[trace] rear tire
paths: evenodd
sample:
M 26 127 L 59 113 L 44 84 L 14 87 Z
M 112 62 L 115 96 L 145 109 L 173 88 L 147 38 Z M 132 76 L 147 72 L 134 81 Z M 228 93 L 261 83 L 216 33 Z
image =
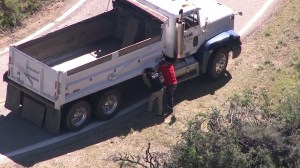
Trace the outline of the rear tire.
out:
M 100 118 L 98 119 L 106 120 L 110 119 L 116 115 L 122 103 L 121 93 L 117 90 L 113 89 L 114 90 L 109 90 L 102 94 L 98 94 L 95 98 L 95 100 L 93 106 L 93 111 L 96 117 Z
M 86 126 L 90 119 L 91 113 L 91 108 L 90 104 L 86 101 L 75 101 L 77 102 L 72 103 L 68 106 L 67 107 L 67 111 L 64 115 L 64 125 L 67 131 L 77 131 L 81 129 L 85 126 Z
M 209 77 L 215 80 L 219 79 L 220 78 L 225 74 L 228 62 L 228 55 L 229 53 L 227 49 L 222 48 L 213 52 L 212 56 L 209 62 L 207 72 Z

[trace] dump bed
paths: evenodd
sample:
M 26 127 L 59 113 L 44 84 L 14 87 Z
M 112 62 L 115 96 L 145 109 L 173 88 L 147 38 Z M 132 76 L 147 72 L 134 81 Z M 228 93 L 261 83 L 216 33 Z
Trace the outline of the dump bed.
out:
M 163 50 L 163 43 L 161 37 L 161 26 L 167 19 L 167 18 L 132 0 L 126 1 L 120 0 L 114 2 L 114 9 L 105 13 L 53 32 L 44 36 L 24 43 L 19 45 L 12 45 L 10 48 L 8 78 L 14 82 L 55 103 L 55 108 L 59 109 L 61 105 L 127 80 L 141 74 L 142 70 L 146 67 L 154 65 L 156 59 L 160 58 Z

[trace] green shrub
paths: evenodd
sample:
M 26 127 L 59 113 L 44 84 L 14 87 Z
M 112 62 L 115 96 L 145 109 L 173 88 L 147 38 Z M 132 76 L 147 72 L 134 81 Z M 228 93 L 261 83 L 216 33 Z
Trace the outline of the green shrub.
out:
M 1 10 L 2 12 L 0 20 L 1 22 L 1 27 L 5 27 L 4 28 L 8 27 L 12 27 L 18 24 L 20 19 L 21 15 L 18 9 L 17 0 L 3 0 L 5 1 L 1 1 Z
M 300 96 L 300 90 L 294 95 L 283 102 L 279 113 L 271 113 L 274 115 L 264 115 L 264 111 L 260 109 L 256 102 L 258 98 L 249 92 L 245 95 L 240 95 L 234 94 L 230 99 L 230 107 L 226 115 L 222 116 L 220 111 L 216 109 L 212 109 L 211 115 L 206 118 L 202 116 L 198 115 L 194 120 L 189 123 L 187 131 L 182 134 L 182 139 L 171 151 L 170 159 L 165 163 L 165 167 L 184 167 L 188 168 L 203 167 L 201 168 L 212 167 L 216 168 L 237 167 L 300 167 L 300 117 L 299 99 L 294 99 Z M 208 127 L 210 131 L 207 132 L 201 129 L 205 120 L 208 120 Z M 266 94 L 259 99 L 266 101 L 264 106 L 269 106 Z
M 286 123 L 294 125 L 300 125 L 300 90 L 298 85 L 295 90 L 288 92 L 281 98 L 281 103 L 279 107 L 278 106 L 278 111 L 283 118 Z
M 29 15 L 34 13 L 35 12 L 40 8 L 42 4 L 45 0 L 27 0 L 29 1 L 21 0 L 1 0 L 0 3 L 0 29 L 4 29 L 13 28 L 21 24 L 22 20 L 23 19 Z

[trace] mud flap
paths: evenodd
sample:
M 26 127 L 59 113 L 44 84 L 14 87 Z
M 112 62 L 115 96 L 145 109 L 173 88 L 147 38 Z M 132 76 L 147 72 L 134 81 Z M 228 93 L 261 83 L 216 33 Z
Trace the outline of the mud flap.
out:
M 5 107 L 13 112 L 17 113 L 23 118 L 33 123 L 38 126 L 43 128 L 50 133 L 55 133 L 55 134 L 59 133 L 60 129 L 61 119 L 61 111 L 54 109 L 54 105 L 52 102 L 48 101 L 42 97 L 37 95 L 31 91 L 15 83 L 7 78 L 7 73 L 5 73 L 3 77 L 4 81 L 8 82 L 6 96 Z
M 5 108 L 6 108 L 12 111 L 12 112 L 19 113 L 20 99 L 21 95 L 21 91 L 12 86 L 8 84 L 7 86 L 7 90 L 6 97 L 5 106 L 4 104 Z
M 46 111 L 46 116 L 45 120 L 44 129 L 51 133 L 59 133 L 60 130 L 61 112 L 60 110 L 56 110 L 53 108 L 49 106 L 47 106 Z
M 23 104 L 21 112 L 21 117 L 32 122 L 38 126 L 41 127 L 43 126 L 43 124 L 45 113 L 45 106 L 42 104 L 38 102 L 33 100 L 30 98 L 26 96 L 24 96 L 23 100 Z
M 61 113 L 59 110 L 56 110 L 52 107 L 43 104 L 30 98 L 31 97 L 24 96 L 24 99 L 21 113 L 21 117 L 35 124 L 40 127 L 43 127 L 47 132 L 52 133 L 59 133 L 60 129 L 60 125 Z

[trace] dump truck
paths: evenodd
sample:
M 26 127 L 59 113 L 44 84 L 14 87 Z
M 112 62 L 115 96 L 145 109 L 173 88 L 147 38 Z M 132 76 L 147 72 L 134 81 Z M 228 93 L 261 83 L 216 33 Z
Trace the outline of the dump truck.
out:
M 221 78 L 225 73 L 229 57 L 236 58 L 241 54 L 241 42 L 240 37 L 234 30 L 234 20 L 236 15 L 233 10 L 213 0 L 208 1 L 178 0 L 113 0 L 113 9 L 106 12 L 20 44 L 11 45 L 9 49 L 9 60 L 8 69 L 2 78 L 8 83 L 5 107 L 13 112 L 17 112 L 23 118 L 28 120 L 52 133 L 58 133 L 63 125 L 68 131 L 76 131 L 82 129 L 89 121 L 92 113 L 99 118 L 103 120 L 111 119 L 120 109 L 123 95 L 117 87 L 123 82 L 142 75 L 144 69 L 155 66 L 163 59 L 173 60 L 178 81 L 181 82 L 203 74 L 207 75 L 214 80 Z

